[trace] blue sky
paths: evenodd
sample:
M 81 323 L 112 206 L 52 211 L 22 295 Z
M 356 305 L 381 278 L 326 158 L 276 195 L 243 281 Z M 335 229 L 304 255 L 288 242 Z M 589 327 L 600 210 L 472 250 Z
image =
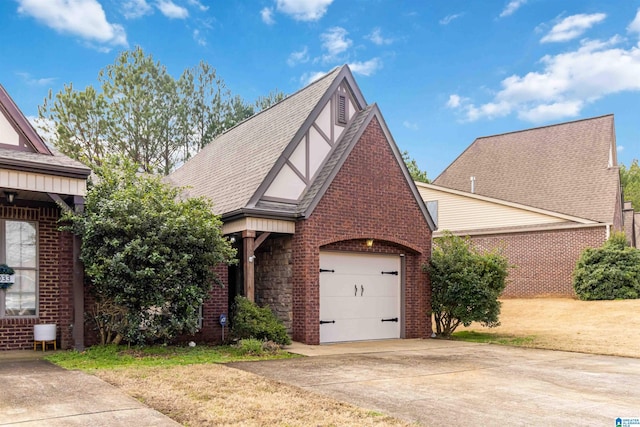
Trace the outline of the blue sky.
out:
M 176 76 L 203 59 L 214 66 L 232 91 L 249 101 L 276 88 L 290 94 L 307 84 L 313 77 L 344 63 L 349 64 L 368 103 L 377 102 L 399 147 L 409 152 L 433 179 L 477 137 L 612 113 L 615 114 L 619 162 L 629 165 L 640 151 L 640 0 L 611 1 L 579 0 L 496 0 L 474 1 L 436 0 L 260 0 L 256 1 L 210 0 L 1 0 L 0 5 L 0 81 L 26 115 L 32 118 L 50 89 L 57 93 L 68 82 L 79 88 L 97 84 L 98 71 L 114 61 L 118 52 L 140 46 Z

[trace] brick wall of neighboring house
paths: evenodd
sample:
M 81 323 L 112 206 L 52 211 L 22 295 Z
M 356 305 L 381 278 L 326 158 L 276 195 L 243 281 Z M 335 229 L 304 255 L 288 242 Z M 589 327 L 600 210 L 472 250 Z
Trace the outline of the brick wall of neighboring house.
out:
M 631 246 L 636 247 L 636 242 L 634 228 L 635 230 L 634 221 L 635 214 L 633 209 L 626 209 L 623 211 L 624 227 L 624 232 L 628 242 Z
M 606 229 L 604 225 L 600 227 L 591 227 L 491 235 L 473 236 L 472 241 L 479 248 L 489 250 L 497 247 L 503 249 L 503 253 L 515 267 L 509 270 L 508 285 L 501 296 L 511 298 L 545 296 L 564 296 L 571 297 L 575 296 L 572 283 L 572 273 L 583 250 L 589 247 L 600 247 L 606 239 Z
M 0 218 L 33 221 L 37 222 L 39 264 L 38 285 L 38 313 L 36 317 L 15 318 L 0 318 L 0 350 L 28 349 L 33 347 L 33 325 L 44 323 L 52 323 L 57 325 L 57 341 L 60 348 L 71 348 L 73 344 L 71 327 L 73 310 L 72 293 L 72 236 L 68 233 L 59 231 L 57 221 L 60 215 L 59 208 L 52 206 L 25 207 L 11 206 L 0 206 Z
M 292 236 L 278 236 L 266 239 L 255 253 L 256 257 L 255 264 L 255 295 L 256 303 L 261 306 L 269 306 L 286 327 L 289 334 L 293 333 L 292 324 L 293 319 L 292 302 Z
M 428 337 L 431 333 L 431 324 L 429 316 L 430 287 L 427 274 L 420 267 L 429 261 L 431 245 L 431 232 L 392 152 L 378 121 L 375 117 L 367 127 L 310 217 L 297 223 L 292 245 L 293 255 L 293 339 L 310 344 L 319 344 L 319 251 L 326 248 L 364 251 L 364 239 L 373 238 L 376 242 L 371 250 L 384 253 L 405 253 L 407 266 L 406 277 L 406 304 L 404 308 L 406 329 L 406 338 Z

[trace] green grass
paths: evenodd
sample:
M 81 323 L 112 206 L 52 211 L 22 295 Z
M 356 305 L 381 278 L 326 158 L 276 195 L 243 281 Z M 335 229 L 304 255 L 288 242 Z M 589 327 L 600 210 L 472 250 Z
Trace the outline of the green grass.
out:
M 532 346 L 535 340 L 535 336 L 518 336 L 471 331 L 460 331 L 452 333 L 452 338 L 456 340 L 471 342 L 515 346 L 528 347 Z
M 99 369 L 113 369 L 130 367 L 171 366 L 210 363 L 227 363 L 239 361 L 246 361 L 290 358 L 299 356 L 283 351 L 272 353 L 266 353 L 259 356 L 244 354 L 242 349 L 231 346 L 212 346 L 200 345 L 196 347 L 180 346 L 157 346 L 135 347 L 108 345 L 91 347 L 82 352 L 73 350 L 56 353 L 46 357 L 47 360 L 66 369 L 74 369 L 86 371 L 93 371 Z

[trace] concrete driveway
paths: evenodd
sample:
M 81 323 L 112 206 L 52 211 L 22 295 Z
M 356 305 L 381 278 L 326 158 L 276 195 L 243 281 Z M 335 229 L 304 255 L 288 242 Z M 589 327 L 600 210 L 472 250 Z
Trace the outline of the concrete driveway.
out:
M 7 360 L 6 356 L 0 359 L 1 396 L 0 401 L 0 426 L 18 426 L 22 427 L 33 426 L 145 426 L 172 427 L 180 425 L 160 413 L 145 406 L 138 401 L 98 378 L 78 371 L 67 371 L 43 360 Z
M 402 340 L 379 342 L 330 345 L 311 348 L 299 346 L 299 352 L 318 355 L 313 357 L 273 361 L 236 363 L 231 366 L 367 408 L 426 425 L 543 426 L 615 426 L 615 418 L 640 418 L 640 359 L 636 359 L 437 340 Z

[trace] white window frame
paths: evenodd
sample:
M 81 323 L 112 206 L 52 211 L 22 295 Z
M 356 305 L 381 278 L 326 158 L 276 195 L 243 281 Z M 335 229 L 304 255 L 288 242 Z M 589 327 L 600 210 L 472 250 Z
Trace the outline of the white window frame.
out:
M 35 230 L 35 238 L 36 242 L 35 247 L 36 266 L 34 268 L 30 267 L 20 267 L 10 266 L 16 273 L 19 271 L 33 271 L 35 274 L 35 314 L 21 315 L 6 315 L 6 289 L 0 289 L 0 318 L 13 319 L 18 319 L 37 318 L 39 315 L 39 263 L 40 259 L 39 254 L 39 225 L 37 221 L 33 221 L 9 218 L 0 218 L 0 263 L 6 263 L 6 222 L 11 221 L 16 222 L 29 223 L 33 225 Z

